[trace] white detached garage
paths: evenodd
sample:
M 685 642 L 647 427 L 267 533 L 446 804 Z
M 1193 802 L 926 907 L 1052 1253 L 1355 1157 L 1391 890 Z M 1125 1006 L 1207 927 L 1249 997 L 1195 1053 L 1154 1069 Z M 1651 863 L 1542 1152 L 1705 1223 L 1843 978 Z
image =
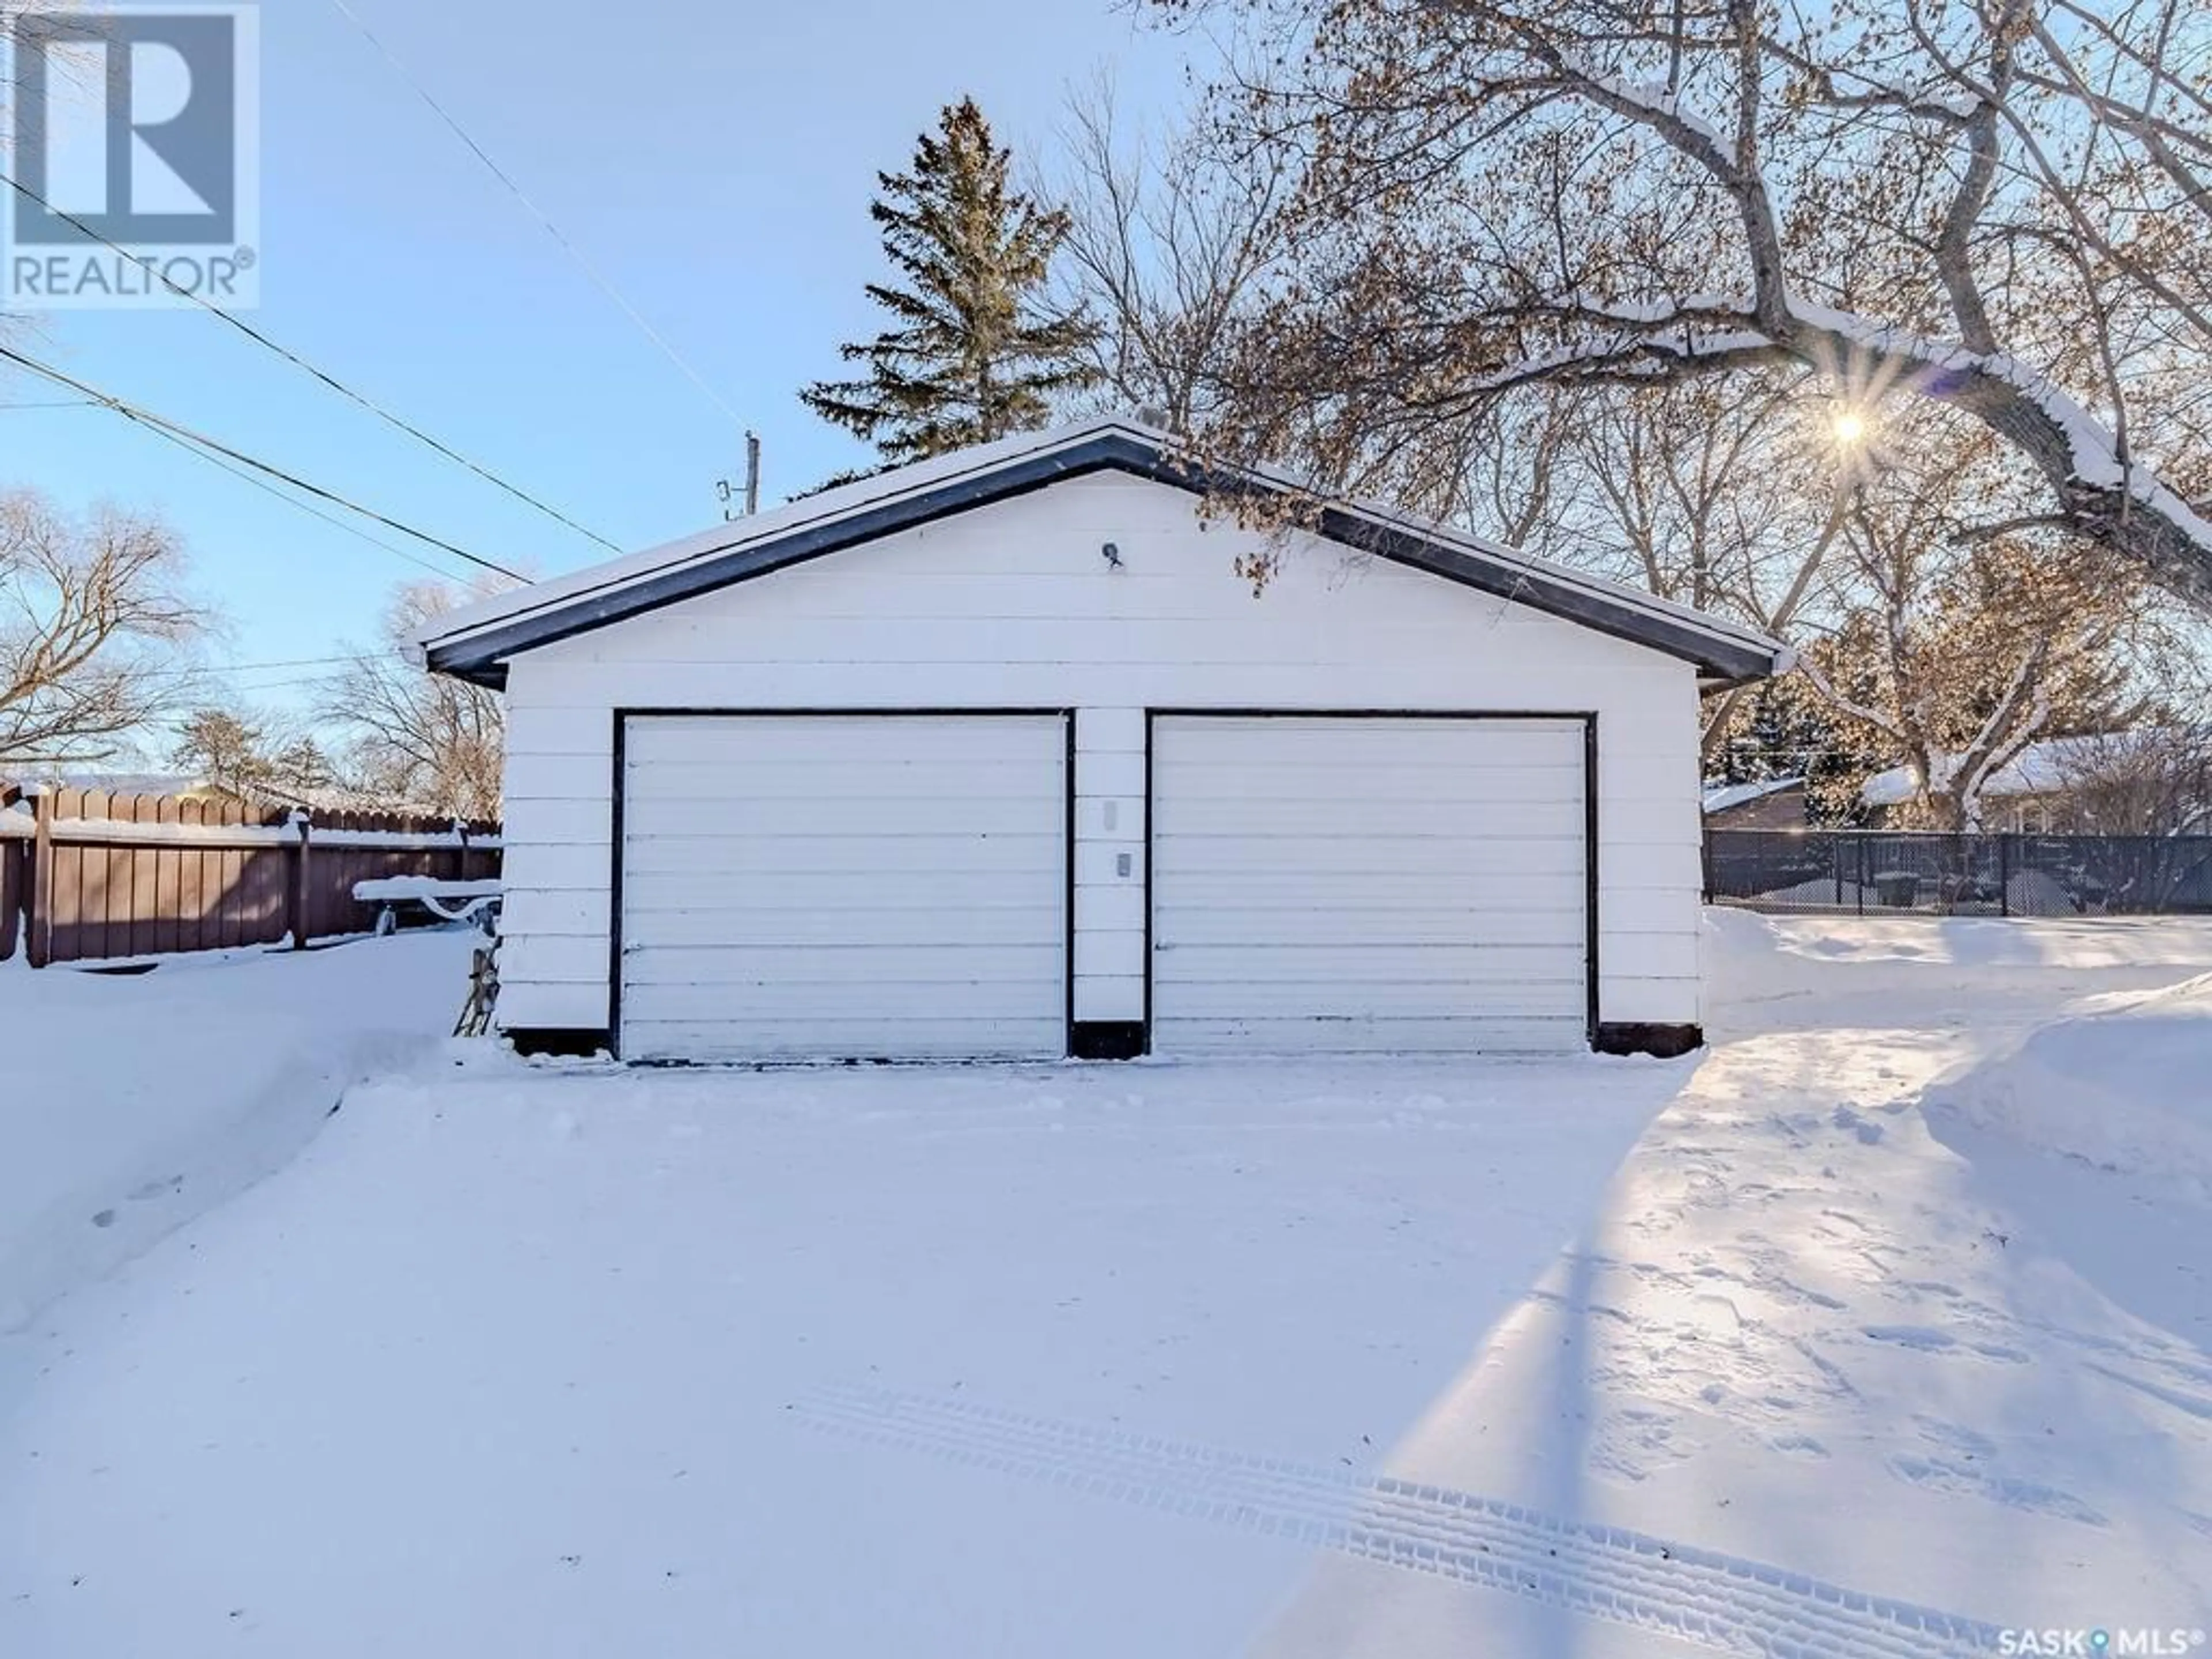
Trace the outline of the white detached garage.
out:
M 1378 508 L 1344 507 L 1286 536 L 1212 518 L 1162 434 L 1107 420 L 1018 439 L 878 476 L 672 546 L 526 588 L 447 617 L 422 643 L 430 668 L 506 689 L 509 716 L 501 1026 L 525 1049 L 603 1046 L 638 1061 L 1167 1055 L 1217 1053 L 1679 1051 L 1700 1041 L 1698 690 L 1772 673 L 1782 648 L 1739 627 Z M 1237 560 L 1266 549 L 1275 573 L 1257 594 Z M 1253 472 L 1233 487 L 1262 493 L 1290 486 Z

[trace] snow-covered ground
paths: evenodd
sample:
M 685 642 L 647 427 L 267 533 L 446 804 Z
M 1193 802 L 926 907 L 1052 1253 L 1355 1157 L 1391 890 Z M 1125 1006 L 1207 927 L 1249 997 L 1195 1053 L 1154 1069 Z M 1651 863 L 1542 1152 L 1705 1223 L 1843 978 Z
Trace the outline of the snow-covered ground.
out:
M 62 967 L 33 972 L 20 957 L 0 966 L 0 1333 L 15 1329 L 50 1299 L 137 1255 L 166 1233 L 288 1162 L 309 1140 L 349 1085 L 419 1056 L 452 1026 L 465 992 L 471 937 L 444 932 L 325 945 L 303 954 L 255 949 L 163 957 L 149 974 L 123 976 Z
M 1709 1652 L 1910 1656 L 2000 1650 L 2003 1628 L 2156 1632 L 2182 1644 L 2212 1620 L 2212 1208 L 2203 1158 L 2212 1105 L 2212 929 L 2196 924 L 1759 918 L 1712 917 L 1716 1048 L 1686 1062 L 1271 1064 L 668 1073 L 516 1063 L 478 1045 L 358 1088 L 291 1164 L 49 1309 L 0 1353 L 0 1654 L 627 1655 L 1629 1656 Z

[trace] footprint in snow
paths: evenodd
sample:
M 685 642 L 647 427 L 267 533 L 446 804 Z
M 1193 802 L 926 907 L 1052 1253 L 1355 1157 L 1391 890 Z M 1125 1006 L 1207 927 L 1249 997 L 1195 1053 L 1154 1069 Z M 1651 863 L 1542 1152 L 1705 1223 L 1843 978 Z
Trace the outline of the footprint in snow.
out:
M 1986 1437 L 1964 1426 L 1931 1417 L 1916 1414 L 1914 1419 L 1923 1440 L 1972 1460 L 1992 1458 L 1996 1453 L 1996 1443 Z
M 1975 1497 L 2008 1509 L 2065 1519 L 2100 1528 L 2109 1524 L 2103 1516 L 2069 1493 L 2039 1483 L 1998 1476 L 1941 1457 L 1900 1455 L 1888 1459 L 1888 1468 L 1896 1477 L 1921 1489 L 1954 1495 Z
M 1836 1107 L 1831 1120 L 1835 1127 L 1851 1131 L 1862 1144 L 1871 1146 L 1879 1142 L 1885 1133 L 1883 1126 L 1867 1119 L 1848 1104 Z

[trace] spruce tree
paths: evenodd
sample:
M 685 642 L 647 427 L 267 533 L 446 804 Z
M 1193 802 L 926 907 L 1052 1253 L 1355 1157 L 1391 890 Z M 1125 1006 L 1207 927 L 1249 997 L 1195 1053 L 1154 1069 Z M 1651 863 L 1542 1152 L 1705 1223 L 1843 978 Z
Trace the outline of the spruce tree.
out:
M 899 285 L 871 283 L 866 291 L 896 325 L 872 341 L 841 347 L 845 361 L 866 364 L 866 378 L 813 385 L 800 395 L 809 409 L 876 445 L 888 465 L 922 459 L 1046 424 L 1054 394 L 1090 385 L 1097 376 L 1082 358 L 1095 327 L 1081 313 L 1054 313 L 1045 305 L 1044 284 L 1053 257 L 1069 230 L 1068 216 L 1008 187 L 1010 152 L 995 145 L 988 123 L 971 97 L 945 109 L 938 131 L 921 137 L 910 173 L 878 174 L 882 193 L 870 209 Z

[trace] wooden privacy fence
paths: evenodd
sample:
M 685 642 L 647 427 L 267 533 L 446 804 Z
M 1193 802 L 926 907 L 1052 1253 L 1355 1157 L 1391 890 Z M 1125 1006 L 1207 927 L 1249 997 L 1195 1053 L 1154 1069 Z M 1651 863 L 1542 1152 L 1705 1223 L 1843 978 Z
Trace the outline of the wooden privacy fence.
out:
M 354 901 L 351 888 L 359 880 L 407 875 L 458 880 L 495 878 L 501 865 L 498 824 L 383 812 L 307 812 L 301 809 L 249 807 L 241 803 L 61 789 L 30 795 L 0 786 L 0 961 L 24 948 L 33 965 L 274 944 L 369 932 L 379 907 Z

